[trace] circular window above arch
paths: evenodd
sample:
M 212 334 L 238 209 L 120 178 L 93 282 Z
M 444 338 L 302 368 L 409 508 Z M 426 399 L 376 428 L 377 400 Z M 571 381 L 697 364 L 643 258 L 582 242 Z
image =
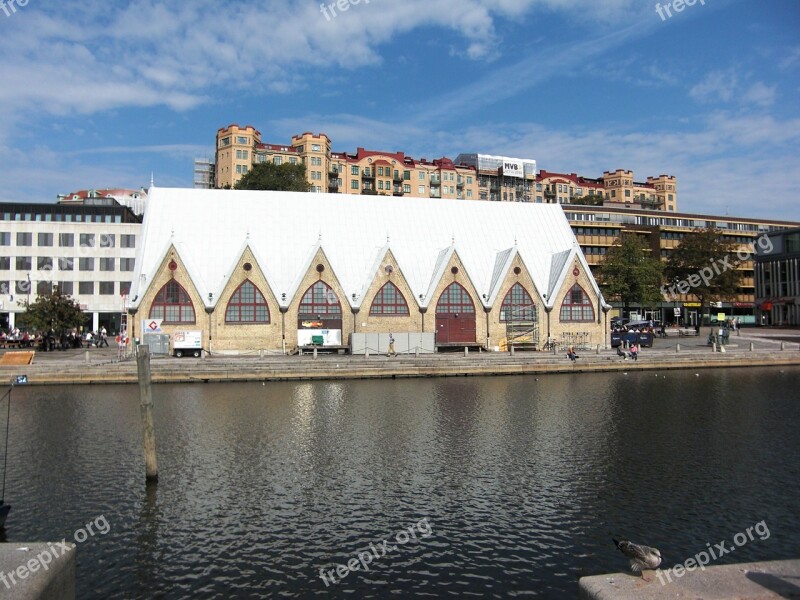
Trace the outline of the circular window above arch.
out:
M 455 273 L 456 275 L 459 271 L 458 267 L 454 266 L 451 269 L 451 273 L 455 275 Z
M 513 270 L 513 271 L 515 275 L 519 275 L 521 273 L 521 269 L 519 266 L 515 266 Z
M 247 262 L 243 264 L 243 269 L 248 272 L 252 270 L 252 264 L 248 262 Z
M 177 270 L 177 264 L 175 260 L 173 259 L 172 258 L 168 264 L 168 267 L 170 271 L 174 271 Z
M 325 269 L 324 265 L 320 264 L 317 264 L 316 266 L 316 270 L 318 273 L 322 273 Z

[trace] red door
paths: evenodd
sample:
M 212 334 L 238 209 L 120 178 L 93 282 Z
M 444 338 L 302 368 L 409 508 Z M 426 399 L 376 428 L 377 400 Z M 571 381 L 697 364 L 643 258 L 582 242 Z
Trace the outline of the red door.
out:
M 436 344 L 463 344 L 476 342 L 476 315 L 474 305 L 467 291 L 458 283 L 454 282 L 444 290 L 439 299 L 436 310 Z

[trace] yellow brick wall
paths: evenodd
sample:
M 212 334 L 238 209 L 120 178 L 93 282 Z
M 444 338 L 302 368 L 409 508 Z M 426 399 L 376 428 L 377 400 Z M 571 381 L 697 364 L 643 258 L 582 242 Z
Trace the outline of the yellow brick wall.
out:
M 391 251 L 387 251 L 376 272 L 374 278 L 361 303 L 360 311 L 356 316 L 356 330 L 360 333 L 416 332 L 422 331 L 422 316 L 419 310 L 419 304 L 401 271 Z M 369 312 L 376 295 L 387 282 L 393 283 L 403 295 L 409 307 L 409 316 L 370 316 Z M 387 274 L 386 267 L 391 267 L 392 272 Z
M 604 346 L 607 342 L 604 338 L 604 321 L 606 316 L 600 309 L 598 296 L 593 290 L 589 276 L 580 261 L 574 258 L 572 263 L 567 268 L 567 275 L 564 282 L 555 297 L 552 311 L 550 315 L 551 337 L 561 340 L 562 334 L 566 332 L 574 333 L 581 332 L 588 332 L 591 346 L 599 344 Z M 589 298 L 593 306 L 594 318 L 593 322 L 579 322 L 573 323 L 560 321 L 561 306 L 567 294 L 576 282 L 580 285 Z M 577 277 L 572 273 L 576 267 L 579 273 Z M 544 335 L 546 336 L 546 326 Z
M 517 253 L 508 271 L 489 315 L 489 348 L 500 345 L 500 341 L 506 339 L 506 322 L 500 320 L 500 316 L 502 304 L 507 294 L 516 283 L 520 283 L 530 295 L 538 309 L 539 327 L 539 348 L 546 340 L 546 314 L 544 310 L 544 303 L 540 292 L 535 286 L 528 270 L 520 256 Z M 518 275 L 514 273 L 515 266 L 521 270 Z
M 480 295 L 471 282 L 458 255 L 454 252 L 445 268 L 441 279 L 435 289 L 432 299 L 424 316 L 424 332 L 436 331 L 436 306 L 443 291 L 453 282 L 457 282 L 466 289 L 475 307 L 476 331 L 476 341 L 481 344 L 485 343 L 487 334 L 486 317 Z M 454 275 L 450 269 L 457 266 L 458 272 Z

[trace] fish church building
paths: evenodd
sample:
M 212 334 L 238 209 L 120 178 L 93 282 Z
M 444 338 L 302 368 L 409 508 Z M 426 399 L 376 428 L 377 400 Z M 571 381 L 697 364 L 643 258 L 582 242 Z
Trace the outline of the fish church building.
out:
M 397 351 L 434 351 L 452 347 L 481 347 L 490 351 L 516 347 L 543 350 L 549 341 L 593 348 L 606 343 L 608 309 L 560 205 L 477 202 L 436 199 L 261 191 L 151 188 L 149 193 L 129 302 L 129 335 L 140 338 L 150 330 L 166 332 L 201 331 L 203 351 L 213 354 L 283 353 L 314 345 L 354 351 L 370 339 L 384 347 L 390 335 L 398 342 Z

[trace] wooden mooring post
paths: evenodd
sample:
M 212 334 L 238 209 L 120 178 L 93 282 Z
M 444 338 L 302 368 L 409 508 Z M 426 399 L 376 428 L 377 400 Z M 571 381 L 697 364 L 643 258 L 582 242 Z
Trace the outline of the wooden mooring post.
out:
M 137 357 L 137 367 L 140 396 L 140 405 L 144 438 L 143 442 L 146 470 L 146 478 L 148 482 L 158 480 L 158 473 L 156 453 L 156 447 L 153 418 L 153 406 L 151 385 L 150 355 L 148 346 L 139 346 Z

